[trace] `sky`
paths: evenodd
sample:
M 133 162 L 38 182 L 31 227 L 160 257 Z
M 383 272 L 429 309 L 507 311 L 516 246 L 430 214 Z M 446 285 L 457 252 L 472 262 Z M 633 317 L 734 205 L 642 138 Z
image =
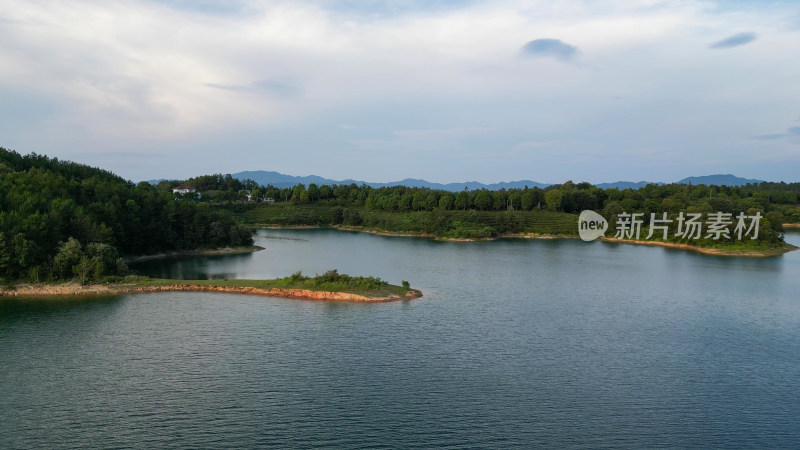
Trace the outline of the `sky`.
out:
M 281 1 L 277 0 L 0 0 L 0 146 L 25 154 L 33 152 L 105 168 L 133 181 L 256 170 L 382 182 L 418 177 L 436 182 L 535 180 L 541 182 L 675 181 L 690 176 L 724 173 L 773 181 L 800 182 L 800 5 L 796 1 L 580 0 L 390 0 Z

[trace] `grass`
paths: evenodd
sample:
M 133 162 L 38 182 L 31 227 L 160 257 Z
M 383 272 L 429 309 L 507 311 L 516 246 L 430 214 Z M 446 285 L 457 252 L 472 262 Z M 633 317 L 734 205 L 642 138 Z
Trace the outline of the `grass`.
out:
M 531 233 L 565 235 L 577 235 L 577 215 L 543 210 L 519 211 L 506 211 L 444 210 L 393 212 L 363 208 L 343 208 L 343 226 L 359 226 L 366 230 L 385 232 L 432 235 L 439 237 L 462 238 L 488 238 L 510 233 Z M 238 213 L 238 217 L 246 223 L 253 225 L 303 226 L 330 226 L 337 223 L 335 206 L 317 204 L 303 205 L 288 203 L 275 203 L 270 205 L 263 204 Z
M 169 279 L 160 279 L 136 276 L 124 278 L 121 282 L 143 286 L 159 286 L 177 284 L 188 284 L 218 286 L 245 287 L 251 287 L 259 289 L 270 289 L 274 288 L 289 289 L 304 289 L 314 291 L 343 292 L 375 297 L 384 297 L 390 295 L 404 296 L 410 291 L 410 287 L 399 286 L 390 284 L 376 277 L 355 277 L 344 274 L 340 274 L 335 270 L 329 270 L 325 274 L 312 277 L 305 276 L 299 271 L 287 277 L 277 279 L 257 280 L 234 279 L 191 280 Z
M 622 239 L 630 241 L 660 242 L 667 244 L 686 245 L 703 249 L 711 249 L 723 251 L 725 255 L 734 256 L 739 255 L 750 256 L 754 255 L 763 256 L 776 256 L 797 249 L 797 247 L 782 241 L 771 242 L 762 240 L 743 239 L 723 240 L 725 239 L 715 240 L 710 238 L 694 239 L 680 238 L 670 235 L 667 240 L 660 239 L 660 234 L 657 234 L 648 240 L 646 237 L 648 233 L 646 226 L 642 231 L 639 239 Z M 614 237 L 614 232 L 610 231 L 606 234 L 609 237 Z
M 538 234 L 560 236 L 577 236 L 578 215 L 545 210 L 517 211 L 440 210 L 424 211 L 392 212 L 363 208 L 343 208 L 344 227 L 357 230 L 414 235 L 433 236 L 437 238 L 466 239 L 486 239 L 518 234 Z M 318 204 L 280 203 L 256 205 L 239 213 L 239 218 L 250 225 L 307 226 L 332 226 L 337 206 Z M 764 255 L 778 255 L 796 248 L 781 241 L 773 242 L 748 240 L 723 242 L 710 239 L 688 240 L 671 238 L 665 241 L 650 239 L 655 242 L 662 242 L 722 250 L 731 255 L 753 253 Z M 640 240 L 646 240 L 647 227 L 643 227 Z M 609 229 L 606 236 L 614 237 L 614 229 Z M 358 221 L 348 223 L 356 214 Z
M 235 215 L 247 224 L 264 224 L 290 226 L 293 225 L 316 226 L 326 226 L 334 222 L 334 214 L 336 207 L 316 204 L 310 205 L 297 205 L 289 203 L 276 203 L 272 204 L 262 204 Z
M 790 244 L 784 242 L 772 243 L 761 241 L 746 240 L 729 242 L 721 242 L 710 240 L 703 240 L 690 244 L 702 248 L 707 248 L 723 250 L 728 254 L 734 255 L 738 253 L 744 254 L 751 253 L 756 253 L 766 256 L 776 256 L 798 248 Z
M 71 297 L 76 298 L 98 295 L 116 295 L 133 293 L 158 292 L 165 290 L 210 291 L 273 295 L 279 297 L 290 297 L 310 298 L 322 300 L 329 299 L 360 301 L 388 301 L 420 297 L 420 292 L 412 289 L 407 281 L 403 281 L 402 286 L 392 285 L 376 277 L 353 277 L 331 270 L 322 275 L 311 277 L 304 276 L 299 272 L 285 278 L 266 280 L 213 279 L 208 280 L 158 279 L 135 275 L 106 277 L 99 281 L 81 286 L 72 281 L 29 284 L 25 283 L 0 287 L 0 297 Z M 251 288 L 268 292 L 260 292 L 236 288 Z M 313 294 L 306 291 L 315 291 L 326 294 Z M 287 291 L 269 291 L 273 289 L 283 289 Z

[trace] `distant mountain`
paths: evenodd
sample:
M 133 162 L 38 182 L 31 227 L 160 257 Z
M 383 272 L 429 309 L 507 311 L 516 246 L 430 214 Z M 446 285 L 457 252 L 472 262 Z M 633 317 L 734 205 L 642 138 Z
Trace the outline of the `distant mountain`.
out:
M 266 185 L 270 184 L 279 188 L 292 187 L 298 184 L 302 184 L 306 185 L 313 183 L 320 185 L 345 184 L 355 183 L 360 185 L 363 182 L 352 180 L 334 180 L 321 177 L 315 175 L 305 176 L 297 176 L 287 175 L 273 171 L 260 171 L 245 171 L 232 174 L 233 177 L 241 180 L 250 179 L 261 185 Z
M 749 179 L 742 178 L 729 174 L 715 174 L 717 175 L 698 176 L 685 178 L 677 182 L 677 184 L 686 184 L 697 185 L 701 184 L 723 186 L 742 186 L 748 184 L 755 184 L 763 182 L 765 180 Z
M 508 189 L 520 189 L 526 186 L 530 188 L 536 187 L 544 188 L 552 185 L 529 180 L 525 180 L 487 184 L 474 181 L 442 184 L 420 179 L 409 178 L 398 181 L 384 183 L 370 182 L 350 179 L 340 180 L 329 179 L 314 175 L 304 176 L 292 176 L 273 171 L 260 171 L 245 171 L 232 174 L 233 177 L 241 180 L 246 179 L 251 179 L 262 185 L 272 185 L 279 188 L 293 187 L 298 184 L 339 185 L 355 184 L 360 185 L 365 184 L 375 188 L 396 186 L 419 187 L 456 192 L 466 189 L 470 190 L 487 189 L 491 190 Z M 688 177 L 676 182 L 676 184 L 741 186 L 751 183 L 759 183 L 763 180 L 741 178 L 730 174 L 717 174 L 704 176 Z M 600 183 L 595 186 L 604 189 L 614 188 L 623 189 L 638 189 L 649 184 L 663 185 L 663 182 L 641 181 L 637 182 L 625 181 L 618 181 L 611 183 Z M 165 179 L 148 180 L 148 182 L 155 185 Z
M 649 184 L 656 184 L 660 185 L 665 183 L 646 182 L 648 181 L 631 182 L 629 181 L 619 181 L 611 183 L 601 183 L 594 185 L 602 189 L 607 189 L 616 188 L 621 190 L 630 188 L 635 190 L 645 186 Z
M 470 181 L 466 182 L 442 184 L 419 179 L 404 179 L 404 180 L 386 183 L 366 183 L 374 187 L 394 186 L 423 187 L 433 189 L 457 192 L 466 189 L 471 190 L 486 189 L 493 190 L 506 189 L 523 188 L 527 186 L 530 188 L 536 187 L 543 188 L 551 185 L 529 180 L 525 180 L 485 184 L 475 181 Z
M 701 185 L 699 184 L 722 186 L 742 186 L 750 183 L 755 184 L 763 182 L 763 180 L 741 178 L 730 174 L 717 174 L 715 175 L 688 177 L 674 183 L 677 184 L 682 184 Z M 651 182 L 643 181 L 635 182 L 619 181 L 614 183 L 604 183 L 596 184 L 596 186 L 604 189 L 611 188 L 625 189 L 630 188 L 635 190 L 650 184 L 664 185 L 664 182 Z
M 333 185 L 349 184 L 354 183 L 358 185 L 365 184 L 374 188 L 397 186 L 419 187 L 456 192 L 464 189 L 475 190 L 484 188 L 492 190 L 529 187 L 546 187 L 550 185 L 528 180 L 484 184 L 476 181 L 444 184 L 409 178 L 398 181 L 384 183 L 370 182 L 349 179 L 343 180 L 334 180 L 313 175 L 307 176 L 291 176 L 272 171 L 245 171 L 231 175 L 236 179 L 251 179 L 262 185 L 270 184 L 278 188 L 292 187 L 298 184 L 307 185 L 311 183 Z

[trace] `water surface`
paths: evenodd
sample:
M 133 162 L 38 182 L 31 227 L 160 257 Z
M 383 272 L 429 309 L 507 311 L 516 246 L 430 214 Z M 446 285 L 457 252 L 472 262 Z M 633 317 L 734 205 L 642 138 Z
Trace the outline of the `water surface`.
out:
M 0 448 L 135 447 L 435 447 L 455 448 L 533 446 L 588 448 L 619 447 L 796 447 L 800 439 L 800 257 L 800 251 L 769 259 L 725 258 L 662 248 L 572 240 L 448 243 L 321 230 L 261 231 L 257 243 L 267 249 L 256 254 L 151 261 L 138 268 L 154 276 L 193 278 L 274 278 L 300 270 L 309 275 L 333 268 L 354 275 L 376 275 L 396 284 L 406 279 L 426 294 L 419 300 L 382 304 L 333 303 L 204 293 L 169 293 L 74 300 L 0 300 Z

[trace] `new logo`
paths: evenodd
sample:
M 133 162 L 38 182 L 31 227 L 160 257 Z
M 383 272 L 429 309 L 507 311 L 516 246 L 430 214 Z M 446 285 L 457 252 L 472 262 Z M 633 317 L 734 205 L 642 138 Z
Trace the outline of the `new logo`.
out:
M 584 241 L 591 241 L 605 235 L 608 228 L 608 223 L 604 217 L 593 211 L 589 210 L 585 210 L 580 213 L 578 228 L 580 237 Z

